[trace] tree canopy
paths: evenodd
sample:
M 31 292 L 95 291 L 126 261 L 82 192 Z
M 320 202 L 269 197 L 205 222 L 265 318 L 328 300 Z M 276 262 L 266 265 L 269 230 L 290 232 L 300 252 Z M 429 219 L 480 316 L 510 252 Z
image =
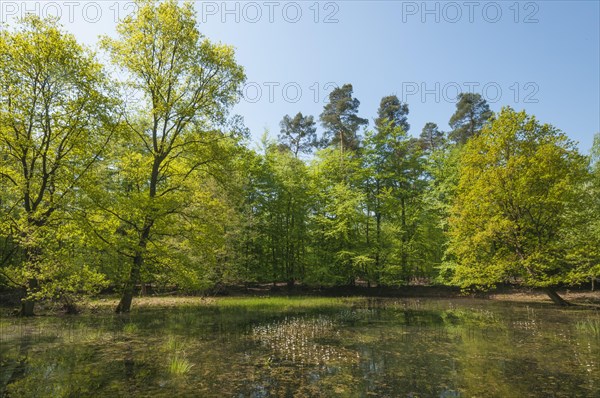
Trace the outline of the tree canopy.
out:
M 460 163 L 458 188 L 450 219 L 450 252 L 456 260 L 455 281 L 463 286 L 492 286 L 498 283 L 512 281 L 529 286 L 550 288 L 566 280 L 575 270 L 568 260 L 569 248 L 563 237 L 570 227 L 569 210 L 579 199 L 579 188 L 586 176 L 585 158 L 579 154 L 574 145 L 564 134 L 550 125 L 540 123 L 532 116 L 505 107 L 479 134 L 466 144 Z M 559 301 L 551 291 L 552 297 Z
M 324 137 L 324 145 L 338 146 L 341 151 L 358 149 L 359 143 L 358 131 L 360 127 L 368 124 L 368 120 L 357 116 L 360 101 L 353 97 L 353 86 L 350 84 L 344 84 L 344 86 L 333 89 L 329 96 L 329 101 L 325 106 L 320 116 L 321 123 L 325 130 Z
M 510 284 L 545 289 L 556 303 L 565 304 L 555 292 L 556 286 L 593 284 L 600 272 L 600 134 L 596 134 L 591 156 L 583 156 L 565 133 L 523 111 L 504 108 L 494 115 L 481 95 L 466 93 L 459 95 L 448 133 L 429 121 L 415 137 L 409 133 L 409 106 L 394 95 L 383 95 L 371 129 L 350 83 L 332 90 L 320 116 L 321 132 L 310 114 L 283 115 L 276 140 L 266 134 L 256 150 L 240 117 L 230 112 L 241 97 L 245 74 L 231 46 L 214 43 L 200 33 L 193 4 L 168 1 L 138 1 L 136 10 L 117 24 L 116 34 L 101 38 L 100 47 L 111 64 L 107 66 L 53 20 L 27 16 L 14 28 L 0 31 L 0 286 L 19 293 L 22 315 L 33 315 L 35 301 L 58 298 L 73 313 L 80 298 L 107 289 L 120 295 L 117 312 L 129 312 L 135 296 L 150 291 L 217 292 L 227 285 L 272 284 L 319 286 L 402 286 L 410 284 L 448 284 L 471 290 Z
M 460 144 L 465 144 L 469 138 L 476 136 L 481 130 L 486 121 L 493 115 L 487 102 L 480 94 L 474 93 L 460 93 L 457 98 L 456 111 L 449 120 L 449 124 L 453 130 L 450 132 L 449 137 L 453 142 Z

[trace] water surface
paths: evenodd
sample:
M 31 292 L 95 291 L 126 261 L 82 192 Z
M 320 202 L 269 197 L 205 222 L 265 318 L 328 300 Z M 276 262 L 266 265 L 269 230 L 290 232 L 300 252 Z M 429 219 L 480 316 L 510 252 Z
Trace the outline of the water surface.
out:
M 600 314 L 590 310 L 463 299 L 312 299 L 250 298 L 246 299 L 222 299 L 212 303 L 165 309 L 151 308 L 139 309 L 127 316 L 105 314 L 24 319 L 4 318 L 0 321 L 0 395 L 10 397 L 163 397 L 186 396 L 213 397 L 474 397 L 600 397 Z

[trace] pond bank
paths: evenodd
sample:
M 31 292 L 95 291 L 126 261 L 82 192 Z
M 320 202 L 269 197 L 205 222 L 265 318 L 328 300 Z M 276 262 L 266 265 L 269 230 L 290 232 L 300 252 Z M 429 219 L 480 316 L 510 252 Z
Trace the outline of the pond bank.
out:
M 310 288 L 302 286 L 289 287 L 283 285 L 256 285 L 252 287 L 245 287 L 237 286 L 224 288 L 216 294 L 209 294 L 189 295 L 172 293 L 166 294 L 157 293 L 139 296 L 134 299 L 134 306 L 140 308 L 170 308 L 182 306 L 210 304 L 224 297 L 232 299 L 239 298 L 261 298 L 268 297 L 277 298 L 294 297 L 307 304 L 324 300 L 338 298 L 359 298 L 363 297 L 378 298 L 402 298 L 425 299 L 430 298 L 445 299 L 461 299 L 467 301 L 471 299 L 481 299 L 493 301 L 536 304 L 554 306 L 546 294 L 540 290 L 509 287 L 501 287 L 484 293 L 472 294 L 465 294 L 455 287 L 441 286 L 406 286 L 397 288 L 391 287 L 366 287 L 358 286 L 348 287 Z M 600 291 L 591 291 L 587 289 L 559 289 L 558 293 L 568 301 L 574 304 L 600 309 Z M 97 312 L 112 312 L 118 303 L 118 297 L 113 294 L 103 294 L 78 304 L 80 311 L 84 313 Z M 37 305 L 37 314 L 46 315 L 62 313 L 61 303 L 44 302 Z M 1 305 L 3 314 L 8 315 L 18 309 L 18 301 L 13 297 L 6 300 L 2 296 Z

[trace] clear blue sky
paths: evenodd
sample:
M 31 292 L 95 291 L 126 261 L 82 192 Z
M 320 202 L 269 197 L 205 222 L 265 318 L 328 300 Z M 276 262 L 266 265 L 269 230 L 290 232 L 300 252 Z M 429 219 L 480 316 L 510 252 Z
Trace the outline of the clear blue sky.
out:
M 524 110 L 565 131 L 587 154 L 594 133 L 600 131 L 600 8 L 599 1 L 459 1 L 455 2 L 389 1 L 267 1 L 250 2 L 196 2 L 201 31 L 211 39 L 236 46 L 238 61 L 246 68 L 248 83 L 245 89 L 246 97 L 236 108 L 257 141 L 267 127 L 276 136 L 282 115 L 299 112 L 318 116 L 333 84 L 353 83 L 355 96 L 361 101 L 360 114 L 373 122 L 381 96 L 395 94 L 409 103 L 411 131 L 416 136 L 427 121 L 434 121 L 444 130 L 455 106 L 454 98 L 458 89 L 482 93 L 494 111 L 505 105 Z M 126 14 L 129 5 L 127 1 L 96 1 L 100 8 L 83 1 L 69 9 L 66 3 L 58 2 L 64 26 L 88 44 L 95 44 L 98 34 L 114 34 L 114 13 Z M 23 9 L 23 3 L 0 0 L 4 21 Z M 58 13 L 42 3 L 28 2 L 26 7 L 39 13 Z

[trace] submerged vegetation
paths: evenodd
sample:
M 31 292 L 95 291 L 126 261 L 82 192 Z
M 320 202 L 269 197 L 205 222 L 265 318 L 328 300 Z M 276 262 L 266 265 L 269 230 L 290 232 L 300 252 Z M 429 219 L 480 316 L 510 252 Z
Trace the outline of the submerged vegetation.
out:
M 69 396 L 96 397 L 99 391 L 109 396 L 175 396 L 200 395 L 205 397 L 310 396 L 482 396 L 530 396 L 549 395 L 557 397 L 597 396 L 600 391 L 600 341 L 597 334 L 598 318 L 594 311 L 579 308 L 559 311 L 547 305 L 492 302 L 473 299 L 367 299 L 358 297 L 348 301 L 337 298 L 314 298 L 304 307 L 298 298 L 220 298 L 166 311 L 148 306 L 138 308 L 127 316 L 111 314 L 84 314 L 74 317 L 1 318 L 0 323 L 0 394 L 11 397 Z

